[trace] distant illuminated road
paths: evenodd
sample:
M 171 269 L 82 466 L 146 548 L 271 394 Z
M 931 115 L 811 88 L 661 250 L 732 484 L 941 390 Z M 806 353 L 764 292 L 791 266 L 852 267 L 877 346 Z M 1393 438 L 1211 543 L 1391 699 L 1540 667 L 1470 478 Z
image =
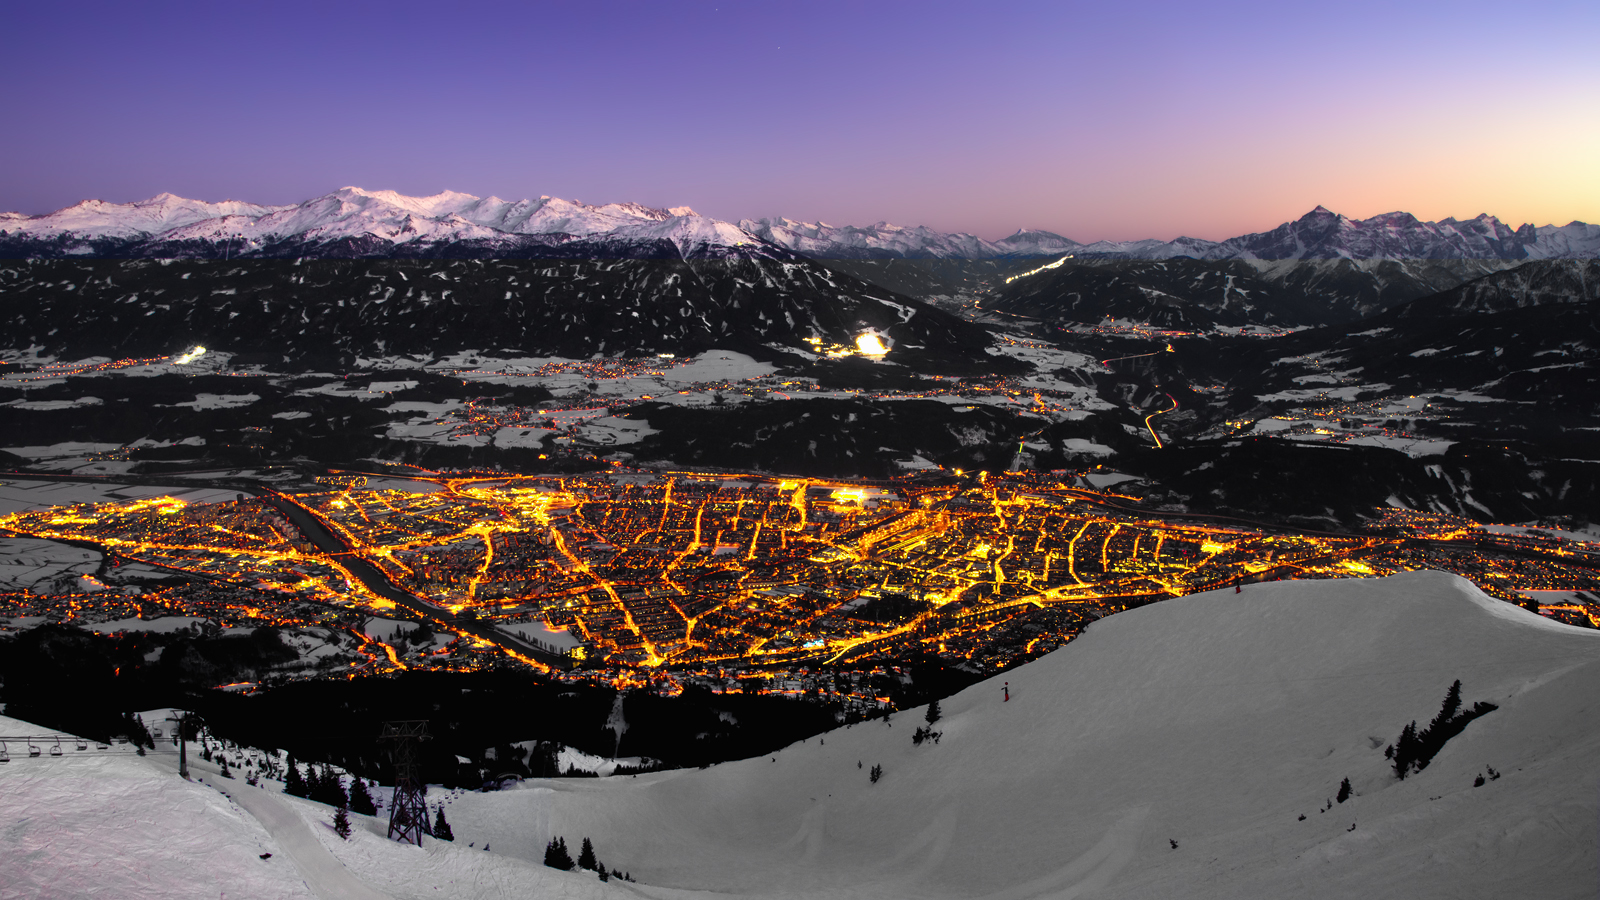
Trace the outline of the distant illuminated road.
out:
M 1101 360 L 1103 366 L 1110 368 L 1110 363 L 1123 360 L 1156 356 L 1163 352 L 1176 352 L 1171 343 L 1167 343 L 1164 351 L 1159 351 Z
M 1166 414 L 1174 411 L 1178 409 L 1178 402 L 1169 394 L 1166 395 L 1173 405 L 1168 409 L 1160 410 L 1145 417 L 1144 422 L 1147 429 L 1152 436 L 1158 449 L 1164 448 L 1164 444 L 1156 433 L 1151 425 L 1150 420 L 1157 415 Z

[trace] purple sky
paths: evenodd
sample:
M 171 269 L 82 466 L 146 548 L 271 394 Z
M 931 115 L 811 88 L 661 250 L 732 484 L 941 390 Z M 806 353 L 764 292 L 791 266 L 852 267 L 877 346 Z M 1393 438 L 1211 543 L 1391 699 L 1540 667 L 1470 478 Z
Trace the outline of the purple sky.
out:
M 1205 2 L 781 2 L 588 0 L 544 3 L 8 3 L 0 43 L 6 100 L 0 149 L 0 208 L 38 214 L 90 197 L 123 202 L 167 191 L 197 199 L 292 203 L 347 185 L 425 195 L 449 188 L 474 194 L 687 205 L 721 219 L 776 215 L 848 225 L 888 220 L 998 238 L 1020 227 L 1049 229 L 1079 240 L 1227 236 L 1270 228 L 1321 204 L 1356 218 L 1401 208 L 1426 219 L 1492 213 L 1513 224 L 1600 220 L 1600 4 Z

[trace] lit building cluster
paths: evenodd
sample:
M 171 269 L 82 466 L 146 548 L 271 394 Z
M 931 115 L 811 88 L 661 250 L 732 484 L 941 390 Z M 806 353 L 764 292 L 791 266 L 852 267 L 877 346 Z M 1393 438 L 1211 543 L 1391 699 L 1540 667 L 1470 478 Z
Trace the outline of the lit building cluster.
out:
M 977 673 L 990 673 L 1055 649 L 1099 617 L 1170 597 L 1265 580 L 1370 577 L 1421 567 L 1457 572 L 1504 599 L 1529 605 L 1528 591 L 1593 591 L 1600 583 L 1600 548 L 1545 532 L 1486 528 L 1466 520 L 1394 509 L 1363 535 L 1306 534 L 1213 524 L 1137 509 L 1127 497 L 1087 489 L 1070 476 L 1032 473 L 954 477 L 945 474 L 872 483 L 709 474 L 617 471 L 565 477 L 439 478 L 432 493 L 369 489 L 356 477 L 328 478 L 322 492 L 190 506 L 169 498 L 19 513 L 0 520 L 11 533 L 95 544 L 115 562 L 151 566 L 198 580 L 150 594 L 109 589 L 59 596 L 5 595 L 6 614 L 96 620 L 183 613 L 225 624 L 338 627 L 355 636 L 365 671 L 539 665 L 564 678 L 596 679 L 672 692 L 694 683 L 716 690 L 768 690 L 875 705 L 882 687 L 866 674 L 930 656 Z M 288 501 L 312 515 L 347 549 L 320 549 L 284 512 Z M 1550 612 L 1566 621 L 1600 623 L 1600 612 L 1575 595 Z M 358 559 L 419 605 L 402 609 L 353 567 Z M 359 627 L 363 617 L 386 617 L 416 624 L 379 633 Z M 534 660 L 524 644 L 534 640 L 550 655 Z

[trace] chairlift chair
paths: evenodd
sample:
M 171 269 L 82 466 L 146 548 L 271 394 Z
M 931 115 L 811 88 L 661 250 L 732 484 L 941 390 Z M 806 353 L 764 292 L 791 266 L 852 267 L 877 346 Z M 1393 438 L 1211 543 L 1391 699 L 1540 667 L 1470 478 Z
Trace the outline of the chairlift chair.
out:
M 55 741 L 54 745 L 50 749 L 50 755 L 54 757 L 58 757 L 62 755 L 62 750 L 59 735 Z
M 75 738 L 75 746 L 77 751 L 86 751 L 88 748 L 88 744 L 87 740 L 81 737 Z
M 103 740 L 96 740 L 96 750 L 108 750 L 111 746 Z
M 10 761 L 9 754 L 4 741 L 0 741 L 0 764 L 6 763 Z
M 31 739 L 28 739 L 29 753 L 29 757 L 36 757 L 40 756 L 42 752 L 41 748 L 32 743 Z

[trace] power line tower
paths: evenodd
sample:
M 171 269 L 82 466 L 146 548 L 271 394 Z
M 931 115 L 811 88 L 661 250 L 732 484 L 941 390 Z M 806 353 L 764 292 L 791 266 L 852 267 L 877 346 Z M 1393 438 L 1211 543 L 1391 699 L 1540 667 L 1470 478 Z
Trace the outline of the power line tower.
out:
M 380 740 L 392 742 L 390 748 L 395 770 L 394 790 L 391 807 L 388 837 L 420 846 L 423 834 L 432 835 L 424 794 L 425 786 L 420 782 L 418 756 L 420 742 L 430 739 L 426 720 L 396 720 L 385 722 Z

